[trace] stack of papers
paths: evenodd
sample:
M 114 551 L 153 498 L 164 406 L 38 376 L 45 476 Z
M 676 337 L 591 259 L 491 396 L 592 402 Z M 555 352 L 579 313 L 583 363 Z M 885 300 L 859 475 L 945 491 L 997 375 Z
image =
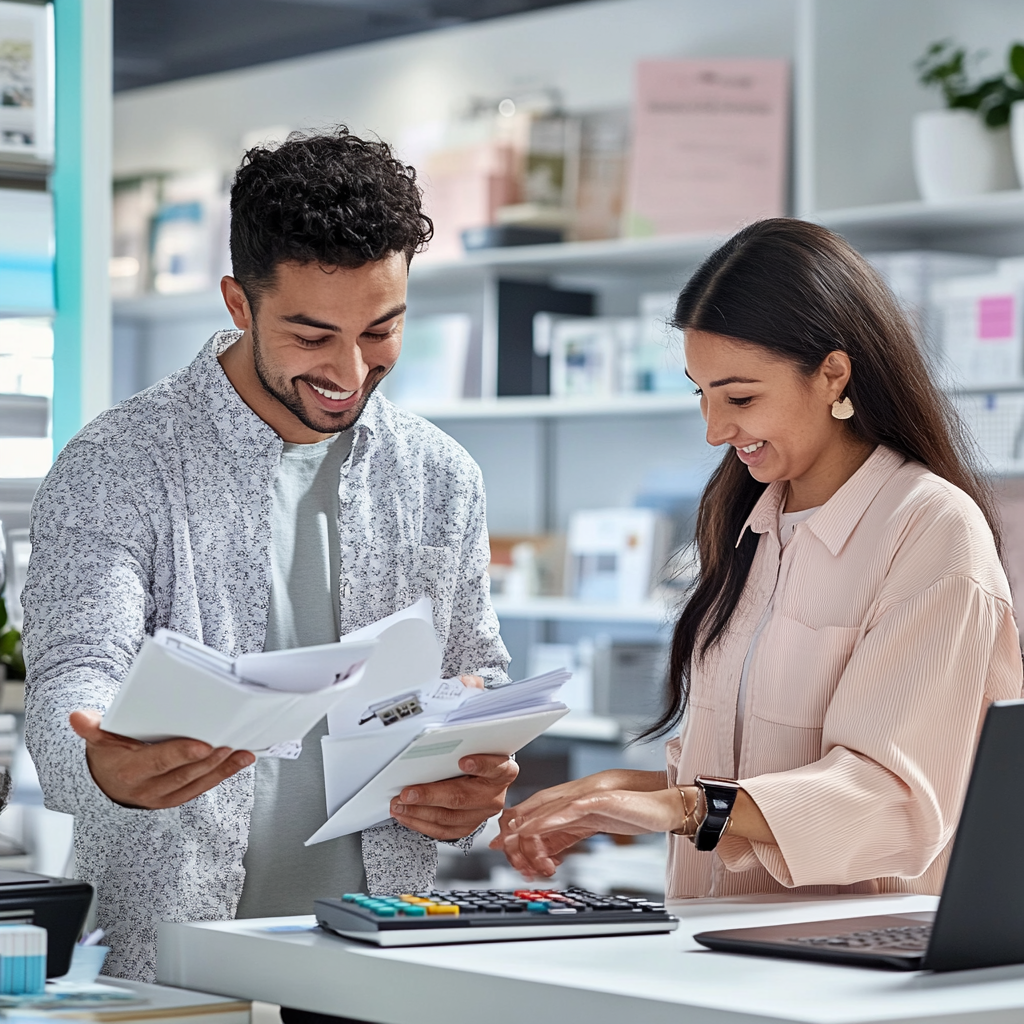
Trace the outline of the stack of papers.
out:
M 411 607 L 348 637 L 377 639 L 380 645 L 360 683 L 342 697 L 328 715 L 329 733 L 322 741 L 328 820 L 307 842 L 307 846 L 357 831 L 388 819 L 390 800 L 406 786 L 432 782 L 461 775 L 458 760 L 474 753 L 511 755 L 568 712 L 568 708 L 556 699 L 557 691 L 572 673 L 560 670 L 490 690 L 467 688 L 458 680 L 441 680 L 441 652 L 433 629 L 429 599 L 423 598 Z M 396 632 L 403 638 L 402 651 L 409 659 L 404 675 L 388 677 L 380 671 L 380 654 L 393 648 Z M 403 678 L 406 685 L 396 692 L 395 681 Z
M 298 757 L 302 738 L 347 691 L 358 683 L 377 643 L 368 639 L 273 652 L 249 654 L 231 658 L 174 631 L 162 629 L 145 642 L 101 724 L 104 730 L 151 743 L 180 736 L 201 740 L 215 747 L 249 750 L 258 755 Z
M 442 652 L 434 629 L 430 599 L 422 598 L 411 607 L 343 637 L 339 643 L 230 658 L 180 634 L 162 629 L 146 640 L 101 724 L 104 730 L 149 742 L 184 736 L 265 756 L 299 757 L 302 739 L 326 714 L 329 731 L 322 739 L 327 822 L 306 843 L 310 845 L 354 832 L 388 819 L 390 800 L 406 786 L 434 782 L 461 775 L 459 759 L 476 753 L 510 756 L 569 711 L 556 694 L 571 673 L 560 670 L 486 691 L 464 686 L 459 679 L 442 679 Z

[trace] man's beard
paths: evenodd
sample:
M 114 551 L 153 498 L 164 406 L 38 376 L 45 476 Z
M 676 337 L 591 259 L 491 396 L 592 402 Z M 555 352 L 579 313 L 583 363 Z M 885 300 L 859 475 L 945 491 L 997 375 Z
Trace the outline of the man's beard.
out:
M 338 390 L 335 383 L 324 379 L 301 375 L 289 380 L 282 376 L 273 376 L 263 360 L 257 327 L 254 318 L 250 328 L 252 339 L 256 374 L 264 390 L 284 406 L 307 428 L 320 434 L 333 434 L 350 428 L 357 422 L 373 392 L 386 375 L 387 370 L 379 369 L 371 372 L 363 386 L 364 393 L 360 402 L 354 408 L 337 413 L 318 410 L 321 419 L 314 419 L 305 407 L 297 385 L 300 380 L 327 390 Z

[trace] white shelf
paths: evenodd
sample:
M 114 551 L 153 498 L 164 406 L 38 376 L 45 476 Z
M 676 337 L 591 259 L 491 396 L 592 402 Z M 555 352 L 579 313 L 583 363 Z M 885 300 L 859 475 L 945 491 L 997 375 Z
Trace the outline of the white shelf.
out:
M 168 319 L 189 319 L 223 314 L 226 324 L 230 325 L 230 319 L 219 288 L 202 291 L 178 294 L 161 294 L 151 293 L 129 298 L 114 299 L 112 303 L 114 319 L 147 322 Z
M 413 283 L 505 269 L 554 273 L 574 273 L 605 269 L 609 271 L 682 268 L 698 262 L 724 241 L 728 234 L 664 236 L 645 238 L 626 238 L 498 248 L 472 251 L 455 260 L 430 259 L 429 253 L 412 260 L 410 278 Z
M 545 735 L 567 739 L 615 742 L 620 739 L 622 732 L 621 724 L 614 718 L 596 716 L 574 711 L 570 712 L 546 730 Z
M 441 404 L 417 404 L 408 406 L 409 410 L 430 420 L 503 419 L 528 418 L 560 418 L 617 415 L 657 415 L 699 412 L 699 398 L 691 393 L 657 394 L 653 393 L 637 393 L 600 397 L 565 397 L 557 398 L 545 396 L 511 397 L 492 399 L 467 399 L 457 402 Z
M 728 236 L 722 234 L 620 239 L 476 250 L 454 260 L 431 259 L 428 253 L 415 259 L 411 265 L 410 282 L 413 287 L 464 279 L 468 281 L 504 270 L 529 274 L 561 274 L 632 271 L 681 272 L 703 258 Z M 838 232 L 890 235 L 894 237 L 939 235 L 954 230 L 976 231 L 1024 229 L 1024 190 L 1014 190 L 940 203 L 913 201 L 817 212 L 810 219 Z M 226 314 L 219 288 L 179 295 L 146 295 L 113 301 L 114 315 L 119 319 L 148 321 L 167 317 L 182 318 Z
M 491 601 L 499 618 L 546 621 L 609 622 L 650 624 L 660 626 L 667 623 L 670 613 L 668 606 L 659 602 L 649 602 L 642 604 L 623 605 L 585 602 L 563 597 L 536 597 L 519 600 L 511 600 L 496 595 Z
M 1012 190 L 945 202 L 912 201 L 818 212 L 811 219 L 837 232 L 850 231 L 908 233 L 925 235 L 959 229 L 973 231 L 989 229 L 1004 229 L 1024 228 L 1024 190 Z

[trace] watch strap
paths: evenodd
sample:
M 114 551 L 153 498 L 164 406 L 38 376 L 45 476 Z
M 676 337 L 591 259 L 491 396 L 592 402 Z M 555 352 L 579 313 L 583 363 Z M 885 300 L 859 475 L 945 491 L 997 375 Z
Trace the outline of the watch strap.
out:
M 702 789 L 705 799 L 706 813 L 694 835 L 694 845 L 698 851 L 709 852 L 716 848 L 727 827 L 740 787 L 738 783 L 733 780 L 701 776 L 697 776 L 694 783 Z

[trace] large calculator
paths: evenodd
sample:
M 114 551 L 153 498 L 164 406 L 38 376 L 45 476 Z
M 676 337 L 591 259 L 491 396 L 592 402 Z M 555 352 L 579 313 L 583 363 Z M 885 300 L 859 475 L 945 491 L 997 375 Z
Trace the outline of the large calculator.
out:
M 539 889 L 503 890 L 441 890 L 389 897 L 374 897 L 358 894 L 315 901 L 315 914 L 321 928 L 345 937 L 388 947 L 456 943 L 670 932 L 677 928 L 679 920 L 666 912 L 663 904 L 633 897 L 603 895 L 576 888 L 561 890 Z

